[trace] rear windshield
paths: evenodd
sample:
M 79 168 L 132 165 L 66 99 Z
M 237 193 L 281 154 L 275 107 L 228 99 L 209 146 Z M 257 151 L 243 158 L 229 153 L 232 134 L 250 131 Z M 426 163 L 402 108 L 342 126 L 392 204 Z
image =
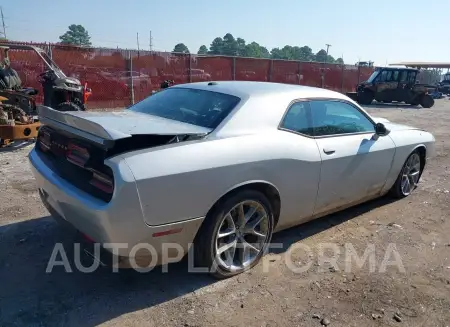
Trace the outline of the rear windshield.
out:
M 168 88 L 153 95 L 130 107 L 129 110 L 153 115 L 212 129 L 216 128 L 222 121 L 236 106 L 241 99 L 231 95 L 209 91 L 185 88 Z

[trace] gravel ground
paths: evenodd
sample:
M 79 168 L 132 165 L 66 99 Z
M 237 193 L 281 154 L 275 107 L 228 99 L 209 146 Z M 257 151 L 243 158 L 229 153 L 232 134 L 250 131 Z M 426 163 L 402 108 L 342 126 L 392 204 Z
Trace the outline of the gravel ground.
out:
M 283 248 L 274 250 L 264 258 L 262 263 L 249 272 L 224 281 L 217 281 L 205 275 L 187 273 L 187 262 L 171 265 L 166 275 L 158 269 L 146 274 L 131 272 L 117 274 L 101 269 L 89 274 L 77 272 L 66 273 L 63 267 L 56 267 L 52 273 L 44 273 L 55 243 L 64 242 L 69 249 L 74 236 L 61 229 L 50 217 L 40 202 L 26 157 L 31 145 L 0 151 L 0 326 L 303 326 L 398 326 L 450 326 L 450 181 L 449 177 L 450 153 L 450 100 L 442 99 L 431 109 L 422 109 L 392 106 L 373 106 L 367 109 L 371 114 L 402 123 L 418 126 L 430 131 L 435 135 L 437 144 L 437 157 L 429 163 L 417 191 L 406 199 L 396 202 L 383 198 L 274 235 L 274 242 L 283 242 Z M 371 270 L 368 261 L 359 267 L 353 262 L 351 272 L 345 271 L 349 243 L 361 257 L 368 244 L 374 247 L 376 255 L 375 271 Z M 319 243 L 331 242 L 337 245 L 340 254 L 336 254 L 337 268 L 331 269 L 329 264 L 318 262 Z M 403 272 L 396 266 L 390 266 L 382 273 L 382 262 L 389 244 L 394 244 L 403 266 Z M 286 258 L 299 265 L 314 262 L 308 271 L 294 272 L 286 267 Z M 307 245 L 313 250 L 311 255 L 297 249 L 298 245 Z

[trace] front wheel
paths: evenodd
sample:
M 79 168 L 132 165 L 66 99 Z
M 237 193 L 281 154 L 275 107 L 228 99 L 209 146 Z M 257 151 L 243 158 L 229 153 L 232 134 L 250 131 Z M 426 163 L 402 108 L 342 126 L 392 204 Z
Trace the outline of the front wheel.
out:
M 58 105 L 56 109 L 59 111 L 82 111 L 82 108 L 76 104 L 72 102 L 63 102 Z
M 271 204 L 262 193 L 252 190 L 244 190 L 220 202 L 217 206 L 206 218 L 194 242 L 194 260 L 199 267 L 207 267 L 212 275 L 217 278 L 227 278 L 243 272 L 251 268 L 257 264 L 266 251 L 272 236 L 274 225 L 274 218 Z
M 405 163 L 396 181 L 390 191 L 391 195 L 397 198 L 403 198 L 409 196 L 415 189 L 419 181 L 422 170 L 422 165 L 421 158 L 417 150 L 410 154 Z
M 426 94 L 421 97 L 421 103 L 420 103 L 423 108 L 431 108 L 434 104 L 434 100 L 430 95 Z
M 364 91 L 358 94 L 358 102 L 361 104 L 366 105 L 370 105 L 374 99 L 374 97 L 373 93 L 366 91 Z

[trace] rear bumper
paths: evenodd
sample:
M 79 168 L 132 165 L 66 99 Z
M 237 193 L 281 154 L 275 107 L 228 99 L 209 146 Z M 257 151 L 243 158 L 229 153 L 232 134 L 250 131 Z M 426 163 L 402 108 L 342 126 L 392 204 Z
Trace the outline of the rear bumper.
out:
M 99 200 L 75 187 L 54 173 L 47 164 L 42 155 L 34 149 L 28 154 L 32 170 L 43 203 L 54 217 L 72 226 L 77 230 L 112 253 L 122 258 L 156 256 L 158 264 L 177 261 L 173 259 L 180 256 L 180 249 L 186 254 L 203 220 L 203 217 L 165 225 L 149 226 L 144 221 L 140 202 L 135 183 L 130 170 L 124 161 L 119 159 L 111 166 L 115 176 L 120 176 L 113 198 L 108 204 Z M 136 248 L 151 246 L 155 251 L 136 251 Z M 175 231 L 172 235 L 166 231 Z

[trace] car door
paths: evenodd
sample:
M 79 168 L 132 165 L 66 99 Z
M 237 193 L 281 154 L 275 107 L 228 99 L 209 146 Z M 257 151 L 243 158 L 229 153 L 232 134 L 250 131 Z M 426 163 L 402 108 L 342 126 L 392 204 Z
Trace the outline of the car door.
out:
M 399 89 L 400 96 L 403 101 L 405 101 L 409 100 L 410 96 L 409 97 L 409 92 L 408 71 L 406 70 L 401 70 L 399 78 L 398 91 Z
M 346 101 L 328 100 L 312 100 L 310 104 L 313 129 L 314 136 L 318 146 L 322 160 L 319 187 L 314 214 L 318 214 L 324 212 L 362 200 L 380 192 L 386 181 L 391 165 L 395 151 L 395 145 L 389 136 L 379 136 L 375 134 L 375 124 L 361 109 Z
M 283 152 L 286 156 L 279 167 L 279 171 L 276 172 L 282 195 L 282 212 L 278 223 L 277 228 L 284 228 L 292 226 L 308 220 L 312 217 L 317 196 L 320 175 L 321 163 L 321 158 L 313 134 L 309 106 L 308 101 L 302 100 L 297 100 L 291 103 L 281 121 L 279 128 L 281 131 L 277 139 L 282 143 Z
M 391 92 L 391 100 L 394 101 L 402 101 L 402 94 L 399 87 L 400 83 L 399 82 L 400 73 L 399 70 L 393 70 L 392 73 L 390 82 Z
M 414 96 L 412 90 L 415 84 L 416 80 L 416 75 L 417 75 L 416 71 L 412 70 L 408 70 L 404 69 L 406 70 L 402 70 L 400 77 L 399 88 L 401 91 L 402 97 L 402 101 L 409 103 L 413 100 Z
M 394 81 L 393 80 L 393 73 L 395 73 L 391 70 L 383 70 L 381 74 L 380 81 L 380 82 L 377 86 L 377 91 L 375 95 L 375 99 L 378 101 L 384 101 L 389 102 L 393 100 L 393 94 L 395 91 L 397 87 L 398 83 Z

